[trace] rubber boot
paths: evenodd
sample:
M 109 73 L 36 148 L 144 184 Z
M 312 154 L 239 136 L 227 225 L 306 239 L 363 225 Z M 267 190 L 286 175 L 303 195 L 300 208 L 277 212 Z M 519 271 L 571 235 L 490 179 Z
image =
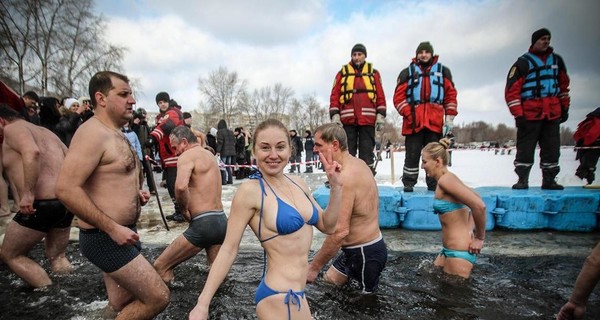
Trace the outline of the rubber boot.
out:
M 559 167 L 554 167 L 556 168 L 542 169 L 542 173 L 543 179 L 541 188 L 545 190 L 563 190 L 564 188 L 562 185 L 558 184 L 555 180 L 556 175 L 559 173 L 560 169 Z
M 528 180 L 531 167 L 520 166 L 516 167 L 515 166 L 515 171 L 517 174 L 519 178 L 517 183 L 512 186 L 512 189 L 528 189 Z

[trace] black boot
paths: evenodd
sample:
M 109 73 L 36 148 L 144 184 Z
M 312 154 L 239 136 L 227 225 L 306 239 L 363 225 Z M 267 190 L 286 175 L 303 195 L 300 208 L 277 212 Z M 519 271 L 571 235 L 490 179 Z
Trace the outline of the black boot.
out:
M 563 190 L 564 188 L 562 185 L 558 184 L 555 180 L 556 175 L 559 173 L 560 169 L 559 167 L 554 167 L 556 168 L 548 168 L 542 169 L 542 171 L 543 179 L 541 188 L 545 190 Z
M 528 179 L 531 168 L 529 165 L 529 167 L 521 166 L 517 166 L 516 168 L 515 166 L 515 171 L 517 174 L 519 178 L 517 183 L 512 186 L 512 189 L 522 190 L 523 189 L 528 189 Z

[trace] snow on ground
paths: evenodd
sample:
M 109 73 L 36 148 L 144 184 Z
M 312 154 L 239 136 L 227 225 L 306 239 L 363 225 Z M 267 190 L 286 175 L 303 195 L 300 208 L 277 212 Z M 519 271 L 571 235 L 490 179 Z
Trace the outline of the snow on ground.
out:
M 459 149 L 452 152 L 452 166 L 448 169 L 454 173 L 467 185 L 471 187 L 494 186 L 511 186 L 519 180 L 514 170 L 515 149 L 513 149 L 510 155 L 506 154 L 502 155 L 500 151 L 496 156 L 495 150 Z M 385 159 L 386 155 L 383 151 L 382 158 L 377 167 L 377 179 L 380 184 L 402 185 L 401 178 L 405 152 L 394 152 L 394 163 L 392 169 L 392 159 Z M 580 161 L 574 159 L 576 153 L 572 147 L 562 147 L 559 161 L 561 170 L 557 177 L 557 182 L 565 186 L 584 186 L 585 182 L 574 175 Z M 530 187 L 541 187 L 542 177 L 539 156 L 539 149 L 536 149 L 535 161 L 530 174 L 529 183 Z M 420 169 L 417 187 L 426 187 L 424 170 Z M 388 181 L 383 183 L 380 181 Z

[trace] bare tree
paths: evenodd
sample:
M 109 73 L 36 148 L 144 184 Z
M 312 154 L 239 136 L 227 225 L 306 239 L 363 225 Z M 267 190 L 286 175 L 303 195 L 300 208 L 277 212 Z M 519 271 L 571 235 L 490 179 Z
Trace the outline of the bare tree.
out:
M 301 100 L 293 99 L 291 105 L 291 110 L 290 114 L 292 115 L 290 122 L 295 128 L 303 130 L 309 129 L 312 131 L 321 124 L 329 122 L 328 111 L 318 101 L 315 94 L 310 95 L 305 95 Z
M 210 73 L 207 79 L 199 78 L 199 90 L 207 99 L 209 112 L 215 112 L 220 114 L 222 119 L 226 119 L 227 123 L 231 123 L 232 117 L 235 114 L 241 112 L 241 108 L 244 104 L 244 100 L 247 95 L 246 90 L 246 81 L 239 79 L 237 72 L 229 72 L 226 67 L 221 66 L 216 70 Z
M 74 96 L 78 93 L 84 93 L 88 85 L 88 79 L 99 70 L 106 70 L 119 71 L 125 49 L 105 42 L 102 32 L 106 27 L 103 16 L 96 16 L 92 13 L 93 5 L 92 0 L 81 0 L 68 3 L 65 7 L 67 15 L 61 18 L 61 33 L 65 38 L 58 44 L 59 48 L 56 61 L 52 66 L 51 80 L 56 90 L 63 95 Z
M 26 59 L 32 35 L 32 19 L 28 12 L 29 7 L 27 2 L 19 0 L 7 0 L 0 2 L 0 43 L 2 55 L 2 63 L 7 62 L 7 67 L 11 65 L 16 67 L 20 93 L 24 93 Z M 3 66 L 2 70 L 6 70 Z M 9 74 L 4 75 L 9 77 Z
M 93 0 L 7 0 L 0 2 L 0 31 L 2 35 L 0 42 L 0 59 L 11 71 L 4 72 L 7 77 L 17 78 L 21 95 L 25 89 L 25 83 L 40 89 L 40 93 L 46 95 L 50 90 L 67 96 L 83 92 L 87 86 L 88 79 L 98 70 L 119 70 L 125 49 L 108 44 L 103 38 L 104 26 L 102 17 L 93 14 Z

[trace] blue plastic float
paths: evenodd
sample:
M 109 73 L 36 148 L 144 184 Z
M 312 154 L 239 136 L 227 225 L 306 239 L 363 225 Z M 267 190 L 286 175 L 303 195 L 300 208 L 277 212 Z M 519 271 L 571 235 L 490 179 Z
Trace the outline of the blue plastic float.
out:
M 600 213 L 600 190 L 586 189 L 579 187 L 566 187 L 563 191 L 542 190 L 538 187 L 533 187 L 527 190 L 513 190 L 509 187 L 483 187 L 475 189 L 481 196 L 486 206 L 487 216 L 486 230 L 491 230 L 497 227 L 513 230 L 524 230 L 547 229 L 563 231 L 579 231 L 588 232 L 600 227 L 600 221 L 597 217 Z M 428 190 L 424 187 L 417 187 L 413 193 L 403 193 L 402 187 L 378 186 L 379 192 L 379 222 L 381 228 L 403 228 L 411 230 L 442 230 L 438 217 L 433 211 L 433 192 Z M 322 208 L 326 207 L 329 200 L 329 189 L 323 186 L 313 192 L 313 195 Z

